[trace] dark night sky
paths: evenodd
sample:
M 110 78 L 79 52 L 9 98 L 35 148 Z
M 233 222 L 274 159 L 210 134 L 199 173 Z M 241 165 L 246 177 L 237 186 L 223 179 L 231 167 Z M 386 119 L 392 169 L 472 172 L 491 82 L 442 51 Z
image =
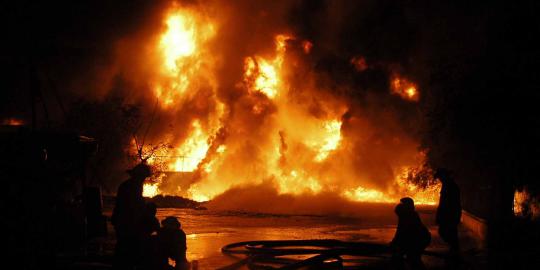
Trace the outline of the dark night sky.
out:
M 30 108 L 28 93 L 29 77 L 36 77 L 35 70 L 39 70 L 39 77 L 42 82 L 44 76 L 48 76 L 58 84 L 56 88 L 62 98 L 69 98 L 74 90 L 62 88 L 62 82 L 75 78 L 92 71 L 92 66 L 106 64 L 111 55 L 113 44 L 115 40 L 136 30 L 139 18 L 146 16 L 144 12 L 151 12 L 150 1 L 12 1 L 2 6 L 2 17 L 1 21 L 3 37 L 1 48 L 2 69 L 6 79 L 2 81 L 2 101 L 0 114 L 4 117 L 14 112 L 16 116 L 27 118 Z

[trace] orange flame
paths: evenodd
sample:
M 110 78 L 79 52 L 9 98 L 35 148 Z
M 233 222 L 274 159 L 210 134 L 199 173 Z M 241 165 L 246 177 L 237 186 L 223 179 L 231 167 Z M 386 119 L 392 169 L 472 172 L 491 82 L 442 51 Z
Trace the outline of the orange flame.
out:
M 196 169 L 200 162 L 204 159 L 209 148 L 208 139 L 208 135 L 203 131 L 199 122 L 195 121 L 192 125 L 194 129 L 189 138 L 185 140 L 184 144 L 177 148 L 176 151 L 178 157 L 170 167 L 171 171 L 188 172 L 192 172 Z
M 406 79 L 395 76 L 392 80 L 391 85 L 391 89 L 393 94 L 396 94 L 402 97 L 403 99 L 411 101 L 418 101 L 419 99 L 419 93 L 415 84 L 411 82 Z
M 212 80 L 210 73 L 207 69 L 208 66 L 212 66 L 213 59 L 210 53 L 205 49 L 205 45 L 214 37 L 216 31 L 214 25 L 197 12 L 185 9 L 174 7 L 169 12 L 164 22 L 166 29 L 159 40 L 157 48 L 161 55 L 163 64 L 162 69 L 162 80 L 155 82 L 155 94 L 160 99 L 163 106 L 167 106 L 178 102 L 187 94 L 186 92 L 197 82 L 196 78 L 203 77 L 207 80 Z
M 255 91 L 263 93 L 270 98 L 274 98 L 279 94 L 278 90 L 281 79 L 278 73 L 281 69 L 284 58 L 284 54 L 286 50 L 287 41 L 291 39 L 291 37 L 286 35 L 277 35 L 275 39 L 276 55 L 274 59 L 268 60 L 258 56 L 251 57 L 247 57 L 244 62 L 244 81 L 250 91 Z
M 195 51 L 195 30 L 193 25 L 194 23 L 192 17 L 179 13 L 175 13 L 167 18 L 166 22 L 168 30 L 161 38 L 160 44 L 165 56 L 165 67 L 171 72 L 177 72 L 179 68 L 176 63 L 183 57 L 191 56 Z
M 249 57 L 245 59 L 245 82 L 252 85 L 251 89 L 263 93 L 270 98 L 274 98 L 278 93 L 277 86 L 279 81 L 275 66 L 270 62 L 260 57 Z
M 315 141 L 311 144 L 317 149 L 317 154 L 314 161 L 320 162 L 324 160 L 328 157 L 329 153 L 337 148 L 341 139 L 341 135 L 340 131 L 342 122 L 335 120 L 324 123 L 324 129 L 323 138 L 317 141 Z
M 392 203 L 398 202 L 401 197 L 412 197 L 416 205 L 437 205 L 439 198 L 439 194 L 441 187 L 440 183 L 430 186 L 425 189 L 421 189 L 405 180 L 406 176 L 410 168 L 406 167 L 402 169 L 402 173 L 397 176 L 395 180 L 396 185 L 394 190 L 389 190 L 385 192 L 373 189 L 368 189 L 360 186 L 354 189 L 347 190 L 343 192 L 342 196 L 354 201 L 367 202 Z

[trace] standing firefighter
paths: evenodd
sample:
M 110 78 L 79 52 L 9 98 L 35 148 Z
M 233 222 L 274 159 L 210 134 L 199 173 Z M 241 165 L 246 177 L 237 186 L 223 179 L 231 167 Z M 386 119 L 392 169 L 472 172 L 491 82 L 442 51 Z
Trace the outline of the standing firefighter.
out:
M 145 202 L 142 193 L 144 180 L 151 175 L 151 168 L 147 165 L 142 163 L 127 171 L 131 178 L 122 183 L 119 187 L 117 192 L 116 203 L 112 216 L 112 223 L 115 229 L 117 242 L 115 250 L 115 268 L 120 269 L 131 269 L 139 263 L 139 258 L 140 244 L 144 236 L 139 225 L 143 217 L 145 206 Z
M 458 225 L 461 219 L 461 211 L 462 211 L 460 199 L 460 192 L 459 188 L 452 178 L 450 171 L 441 168 L 436 171 L 433 177 L 441 181 L 442 186 L 440 194 L 440 199 L 436 216 L 436 221 L 439 227 L 438 231 L 440 236 L 450 247 L 450 254 L 456 257 L 459 251 Z

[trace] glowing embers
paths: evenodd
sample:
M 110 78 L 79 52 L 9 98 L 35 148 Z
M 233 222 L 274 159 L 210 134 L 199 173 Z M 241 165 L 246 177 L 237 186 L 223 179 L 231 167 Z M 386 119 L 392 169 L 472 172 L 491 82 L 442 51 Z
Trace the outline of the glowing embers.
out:
M 209 135 L 205 133 L 201 127 L 200 122 L 196 120 L 192 124 L 193 130 L 189 137 L 185 140 L 183 144 L 175 150 L 176 154 L 176 158 L 174 162 L 169 166 L 172 171 L 186 172 L 191 172 L 196 170 L 198 165 L 205 157 L 209 148 L 208 139 Z
M 206 45 L 211 38 L 215 35 L 215 26 L 202 15 L 194 11 L 174 7 L 168 12 L 164 21 L 164 26 L 165 30 L 160 37 L 156 47 L 160 57 L 161 66 L 160 71 L 161 75 L 154 84 L 154 89 L 156 96 L 160 99 L 163 106 L 167 106 L 172 104 L 185 95 L 186 91 L 194 85 L 204 85 L 207 81 L 211 81 L 211 75 L 208 69 L 213 66 L 213 58 L 211 53 L 206 50 Z
M 397 76 L 394 76 L 391 81 L 391 92 L 394 94 L 398 95 L 404 99 L 406 100 L 413 101 L 418 101 L 419 99 L 419 93 L 416 85 L 413 83 L 404 78 L 401 78 Z

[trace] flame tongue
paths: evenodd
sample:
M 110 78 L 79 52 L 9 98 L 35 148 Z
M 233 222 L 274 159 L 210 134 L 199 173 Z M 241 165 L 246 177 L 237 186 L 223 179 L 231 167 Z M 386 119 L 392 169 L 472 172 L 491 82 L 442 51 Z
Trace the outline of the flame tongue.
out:
M 168 16 L 164 21 L 165 32 L 161 36 L 156 47 L 161 58 L 162 66 L 160 69 L 160 76 L 157 81 L 153 82 L 154 86 L 154 91 L 163 106 L 168 106 L 179 103 L 184 100 L 196 91 L 188 92 L 188 90 L 196 90 L 194 85 L 207 84 L 212 84 L 213 79 L 211 72 L 207 67 L 212 66 L 214 60 L 211 53 L 206 48 L 207 43 L 215 34 L 215 28 L 213 24 L 208 22 L 204 17 L 195 11 L 185 9 L 173 8 L 168 12 Z
M 208 142 L 208 135 L 204 133 L 199 122 L 195 121 L 193 124 L 193 130 L 190 136 L 185 141 L 181 146 L 176 149 L 177 153 L 177 157 L 175 161 L 171 164 L 170 168 L 172 171 L 187 172 L 192 172 L 196 170 L 200 162 L 204 159 L 209 148 Z
M 166 22 L 168 30 L 161 38 L 160 45 L 165 55 L 165 60 L 164 65 L 167 70 L 172 73 L 178 72 L 179 70 L 177 63 L 182 57 L 186 57 L 192 55 L 195 50 L 195 40 L 194 23 L 191 17 L 178 13 L 170 16 Z

